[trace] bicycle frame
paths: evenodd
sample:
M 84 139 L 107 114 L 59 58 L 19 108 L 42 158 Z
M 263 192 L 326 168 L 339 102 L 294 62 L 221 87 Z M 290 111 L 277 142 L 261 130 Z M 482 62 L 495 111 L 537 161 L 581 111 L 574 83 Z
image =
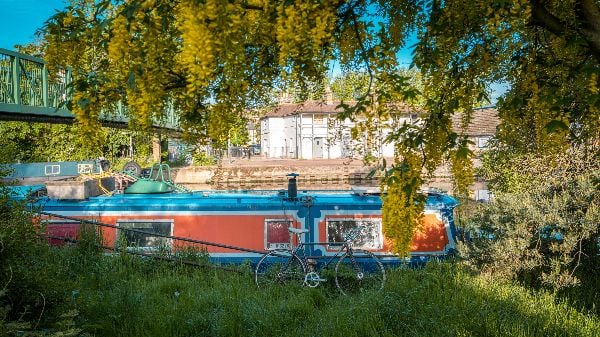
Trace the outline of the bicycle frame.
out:
M 324 264 L 320 267 L 316 269 L 309 271 L 318 271 L 322 270 L 326 268 L 334 261 L 342 256 L 346 253 L 352 254 L 353 250 L 351 246 L 346 242 L 342 243 L 336 242 L 313 242 L 309 243 L 299 242 L 290 252 L 295 255 L 299 256 L 306 266 L 310 266 L 309 261 L 313 259 L 318 260 L 326 260 Z M 326 256 L 310 256 L 306 255 L 305 246 L 314 246 L 317 245 L 338 245 L 342 247 L 334 255 Z
M 316 287 L 328 280 L 322 278 L 320 273 L 336 261 L 334 272 L 335 284 L 344 295 L 354 291 L 363 291 L 367 289 L 382 289 L 385 282 L 385 274 L 382 264 L 371 252 L 365 251 L 360 254 L 355 255 L 355 251 L 351 245 L 358 232 L 351 233 L 346 237 L 344 242 L 313 242 L 307 243 L 303 242 L 302 236 L 306 231 L 289 228 L 290 236 L 290 249 L 270 252 L 264 255 L 258 263 L 255 272 L 257 286 L 269 279 L 278 283 L 283 283 L 296 280 L 309 287 Z M 313 245 L 324 245 L 341 247 L 333 255 L 325 256 L 307 256 L 305 247 Z M 274 257 L 287 259 L 277 262 L 270 260 Z M 375 272 L 371 274 L 369 264 L 375 265 Z M 275 266 L 269 275 L 268 269 L 273 265 Z M 297 244 L 294 244 L 294 236 L 296 236 Z M 325 262 L 319 262 L 315 260 L 325 260 Z

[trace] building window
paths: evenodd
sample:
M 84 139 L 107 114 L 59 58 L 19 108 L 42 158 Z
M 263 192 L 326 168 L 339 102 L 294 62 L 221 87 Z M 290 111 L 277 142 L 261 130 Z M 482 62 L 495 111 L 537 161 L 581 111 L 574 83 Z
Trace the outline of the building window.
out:
M 346 237 L 355 235 L 352 246 L 355 248 L 373 250 L 382 249 L 381 218 L 345 218 L 343 219 L 328 219 L 326 223 L 327 241 L 332 243 L 337 242 L 344 242 Z
M 484 202 L 490 201 L 491 197 L 489 190 L 485 189 L 481 189 L 483 190 L 475 190 L 474 195 L 476 201 L 486 201 Z
M 285 219 L 265 219 L 265 250 L 290 249 L 290 237 L 289 233 L 288 228 L 292 226 L 292 221 Z
M 480 136 L 482 137 L 477 137 L 477 144 L 478 148 L 486 148 L 488 147 L 488 143 L 491 137 L 489 136 Z
M 162 236 L 172 236 L 173 220 L 119 220 L 117 223 L 117 236 L 120 240 L 124 240 L 128 249 L 156 250 L 162 248 L 170 249 L 173 240 Z M 145 233 L 128 230 L 126 229 L 132 229 L 142 231 Z M 161 236 L 152 235 L 154 234 L 157 234 Z
M 325 123 L 325 115 L 323 114 L 314 114 L 313 117 L 313 124 L 316 125 L 324 125 Z
M 59 175 L 60 173 L 60 165 L 45 165 L 45 175 Z

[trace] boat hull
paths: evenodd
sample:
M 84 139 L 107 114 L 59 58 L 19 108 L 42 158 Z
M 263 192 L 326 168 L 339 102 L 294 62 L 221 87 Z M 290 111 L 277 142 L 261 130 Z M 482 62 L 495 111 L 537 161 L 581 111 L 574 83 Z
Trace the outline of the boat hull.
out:
M 390 239 L 386 238 L 382 230 L 381 200 L 379 196 L 338 193 L 303 192 L 293 199 L 286 198 L 284 194 L 218 193 L 197 192 L 189 194 L 121 195 L 109 197 L 97 197 L 82 201 L 41 199 L 39 205 L 45 214 L 51 214 L 46 217 L 49 233 L 70 236 L 77 236 L 78 226 L 73 219 L 84 219 L 106 224 L 101 228 L 104 245 L 114 248 L 124 241 L 130 249 L 154 250 L 163 248 L 178 249 L 193 246 L 207 251 L 213 259 L 224 262 L 256 261 L 266 250 L 290 248 L 290 237 L 286 228 L 291 227 L 308 229 L 302 240 L 308 243 L 307 254 L 318 258 L 335 254 L 340 247 L 330 243 L 343 241 L 344 234 L 357 227 L 364 228 L 354 247 L 373 251 L 385 262 L 397 262 L 402 260 L 390 252 Z M 456 205 L 456 200 L 446 195 L 428 195 L 422 226 L 414 237 L 410 258 L 420 260 L 433 256 L 446 256 L 455 249 L 455 228 L 453 220 L 453 210 Z M 135 231 L 157 233 L 159 237 L 137 233 Z

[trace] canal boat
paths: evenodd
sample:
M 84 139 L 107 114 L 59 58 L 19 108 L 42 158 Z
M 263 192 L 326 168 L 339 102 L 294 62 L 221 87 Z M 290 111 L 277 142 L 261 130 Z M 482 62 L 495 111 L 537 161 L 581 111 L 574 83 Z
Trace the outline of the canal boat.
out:
M 334 254 L 339 248 L 335 243 L 344 240 L 344 234 L 359 226 L 364 229 L 354 243 L 355 247 L 374 252 L 385 263 L 394 263 L 402 260 L 390 252 L 390 242 L 382 230 L 382 202 L 378 192 L 366 189 L 356 189 L 345 191 L 332 191 L 298 190 L 295 176 L 291 176 L 288 190 L 272 191 L 198 191 L 183 193 L 126 193 L 89 197 L 82 200 L 52 198 L 47 196 L 39 196 L 33 200 L 33 206 L 42 213 L 50 236 L 75 238 L 82 220 L 100 225 L 105 246 L 114 247 L 123 242 L 131 249 L 150 251 L 162 249 L 176 249 L 191 245 L 199 246 L 207 251 L 213 260 L 225 263 L 256 262 L 265 251 L 290 248 L 289 227 L 309 230 L 303 239 L 308 245 L 308 255 L 319 257 Z M 453 211 L 457 204 L 456 199 L 444 193 L 434 192 L 425 192 L 427 198 L 422 223 L 412 242 L 410 258 L 414 263 L 432 257 L 442 257 L 452 253 L 455 248 L 456 229 L 453 219 Z

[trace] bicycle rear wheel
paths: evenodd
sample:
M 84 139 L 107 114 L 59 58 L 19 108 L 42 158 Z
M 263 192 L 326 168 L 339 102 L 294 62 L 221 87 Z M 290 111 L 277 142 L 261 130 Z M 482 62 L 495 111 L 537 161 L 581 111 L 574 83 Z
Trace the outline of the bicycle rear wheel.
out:
M 348 295 L 365 292 L 371 290 L 382 290 L 385 283 L 385 271 L 382 264 L 378 258 L 369 251 L 354 251 L 351 253 L 346 252 L 336 263 L 335 272 L 336 285 L 342 294 Z
M 255 270 L 255 281 L 258 288 L 264 288 L 274 284 L 280 284 L 291 283 L 300 285 L 304 282 L 305 268 L 304 264 L 300 258 L 296 255 L 292 254 L 288 251 L 276 250 L 265 254 L 259 261 Z

